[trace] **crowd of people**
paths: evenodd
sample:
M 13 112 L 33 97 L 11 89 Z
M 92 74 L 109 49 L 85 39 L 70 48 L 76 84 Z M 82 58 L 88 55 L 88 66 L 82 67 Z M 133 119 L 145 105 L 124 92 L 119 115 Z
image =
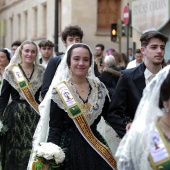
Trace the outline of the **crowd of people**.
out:
M 87 44 L 81 43 L 84 35 L 82 28 L 77 25 L 75 26 L 68 26 L 62 31 L 61 36 L 62 41 L 66 48 L 66 51 L 60 55 L 55 56 L 53 51 L 54 43 L 49 40 L 41 40 L 37 46 L 34 42 L 26 40 L 25 42 L 15 41 L 11 46 L 11 50 L 5 48 L 0 50 L 0 121 L 2 128 L 0 125 L 0 158 L 2 170 L 32 170 L 32 164 L 35 158 L 35 153 L 30 151 L 34 151 L 41 142 L 51 142 L 61 147 L 64 151 L 66 156 L 62 165 L 55 169 L 67 170 L 94 170 L 98 169 L 105 170 L 153 170 L 162 168 L 168 170 L 170 163 L 170 88 L 170 66 L 165 66 L 164 61 L 165 50 L 166 44 L 169 40 L 167 36 L 157 31 L 150 31 L 143 33 L 140 39 L 141 47 L 135 50 L 133 56 L 132 48 L 129 48 L 129 56 L 119 52 L 112 48 L 106 50 L 105 55 L 105 47 L 102 43 L 96 44 L 95 49 L 91 49 Z M 43 165 L 40 169 L 45 170 L 54 169 L 47 165 Z M 112 146 L 115 141 L 120 142 L 118 146 Z M 7 127 L 7 131 L 3 132 L 3 127 Z M 101 129 L 96 129 L 100 123 Z

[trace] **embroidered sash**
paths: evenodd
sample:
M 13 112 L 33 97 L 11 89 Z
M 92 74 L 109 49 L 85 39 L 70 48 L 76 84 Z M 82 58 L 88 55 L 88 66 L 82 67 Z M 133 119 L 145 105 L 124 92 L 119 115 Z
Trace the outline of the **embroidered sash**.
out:
M 82 109 L 80 105 L 77 101 L 76 98 L 69 87 L 70 86 L 67 86 L 66 82 L 60 82 L 62 83 L 58 84 L 56 88 L 55 88 L 59 95 L 67 110 L 69 115 L 73 120 L 76 126 L 82 135 L 85 139 L 96 152 L 115 170 L 117 170 L 117 167 L 116 162 L 111 153 L 109 149 L 103 144 L 95 137 L 87 123 L 85 118 L 83 114 L 82 113 Z
M 24 96 L 27 101 L 38 114 L 39 114 L 38 105 L 34 98 L 34 97 L 30 91 L 28 83 L 19 67 L 17 65 L 13 65 L 11 69 L 15 79 L 20 89 Z
M 156 126 L 152 140 L 152 143 L 150 151 L 149 158 L 151 165 L 152 166 L 154 170 L 169 170 L 170 168 L 170 147 L 168 146 L 168 142 L 166 140 L 162 131 L 157 122 Z

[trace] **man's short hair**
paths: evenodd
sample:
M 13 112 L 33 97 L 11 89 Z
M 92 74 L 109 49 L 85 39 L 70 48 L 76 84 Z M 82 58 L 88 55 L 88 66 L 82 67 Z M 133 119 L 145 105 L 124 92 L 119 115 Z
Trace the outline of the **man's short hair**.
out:
M 80 39 L 81 41 L 84 35 L 83 31 L 82 31 L 81 27 L 80 27 L 77 25 L 74 26 L 70 26 L 64 27 L 66 28 L 62 31 L 61 36 L 62 40 L 66 42 L 67 37 L 70 36 L 75 37 L 73 36 L 78 36 Z
M 47 46 L 52 47 L 54 47 L 54 43 L 49 40 L 43 40 L 38 44 L 39 48 Z
M 157 38 L 163 41 L 164 43 L 165 41 L 165 45 L 169 39 L 168 37 L 161 33 L 157 31 L 149 31 L 147 32 L 146 32 L 142 35 L 140 39 L 141 43 L 141 47 L 142 46 L 146 47 L 149 43 L 150 40 L 154 38 Z
M 96 47 L 100 47 L 103 52 L 105 48 L 105 46 L 103 44 L 97 44 Z
M 129 50 L 133 51 L 132 50 L 131 46 L 130 48 L 127 49 Z
M 135 51 L 135 55 L 137 53 L 141 53 L 141 50 L 140 49 L 136 49 Z
M 11 45 L 11 47 L 15 46 L 19 46 L 23 43 L 20 41 L 14 41 Z

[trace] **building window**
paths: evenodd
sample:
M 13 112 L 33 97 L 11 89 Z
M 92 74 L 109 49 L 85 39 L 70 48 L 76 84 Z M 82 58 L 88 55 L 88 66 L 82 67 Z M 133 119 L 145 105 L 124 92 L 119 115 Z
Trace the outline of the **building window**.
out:
M 42 21 L 44 22 L 42 22 L 43 34 L 42 32 L 43 36 L 46 36 L 47 24 L 47 8 L 46 4 L 43 4 L 42 17 L 43 15 Z
M 24 38 L 27 39 L 27 35 L 28 27 L 28 18 L 27 11 L 25 11 L 24 14 L 24 28 L 25 26 L 24 31 Z
M 38 16 L 36 15 L 38 15 L 37 10 L 37 8 L 34 8 L 34 38 L 37 38 L 37 20 Z
M 22 15 L 18 14 L 18 39 L 22 38 L 20 37 L 21 31 L 21 16 Z
M 110 31 L 110 27 L 111 23 L 117 23 L 117 21 L 121 16 L 120 10 L 121 8 L 121 0 L 98 0 L 98 4 L 97 19 L 97 31 L 100 32 L 106 32 Z
M 11 39 L 10 42 L 13 42 L 13 18 L 11 16 L 10 21 L 10 35 Z

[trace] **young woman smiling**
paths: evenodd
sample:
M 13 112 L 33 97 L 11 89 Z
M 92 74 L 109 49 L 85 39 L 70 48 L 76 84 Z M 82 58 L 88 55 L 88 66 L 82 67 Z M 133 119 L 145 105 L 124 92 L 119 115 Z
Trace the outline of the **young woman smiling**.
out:
M 2 146 L 2 170 L 10 170 L 14 169 L 21 170 L 26 169 L 30 154 L 30 150 L 32 146 L 32 141 L 33 135 L 39 119 L 38 100 L 41 87 L 44 70 L 44 67 L 38 64 L 38 49 L 35 43 L 30 41 L 24 41 L 21 45 L 16 51 L 14 55 L 11 60 L 10 64 L 7 66 L 3 75 L 4 77 L 3 83 L 1 91 L 0 102 L 0 119 L 8 128 L 7 133 L 3 136 L 1 136 Z M 11 95 L 12 102 L 8 105 L 9 98 Z
M 58 145 L 65 150 L 66 156 L 62 166 L 60 168 L 64 170 L 87 170 L 85 169 L 94 170 L 98 169 L 103 170 L 107 170 L 116 169 L 116 163 L 106 141 L 96 128 L 101 116 L 106 117 L 108 105 L 108 92 L 106 88 L 94 74 L 94 59 L 91 50 L 86 44 L 80 43 L 76 43 L 68 48 L 56 72 L 49 90 L 39 108 L 40 108 L 41 117 L 34 135 L 35 139 L 33 142 L 33 150 L 39 142 L 47 141 Z M 34 156 L 32 155 L 29 166 L 29 170 Z M 44 165 L 43 170 L 51 168 Z M 48 129 L 48 123 L 50 128 Z M 41 128 L 41 131 L 37 130 Z

